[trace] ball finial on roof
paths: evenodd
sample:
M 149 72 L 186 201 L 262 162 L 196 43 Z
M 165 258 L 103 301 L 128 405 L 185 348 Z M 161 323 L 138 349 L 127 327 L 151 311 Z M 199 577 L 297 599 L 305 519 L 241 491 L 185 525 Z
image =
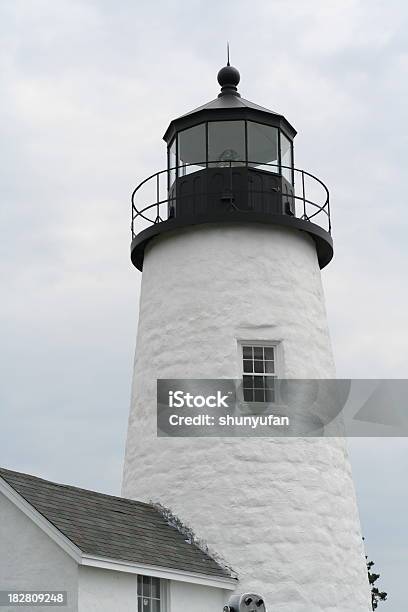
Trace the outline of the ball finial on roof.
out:
M 221 95 L 239 95 L 237 91 L 237 86 L 240 81 L 240 74 L 238 70 L 232 66 L 228 65 L 220 69 L 217 76 L 218 81 L 221 87 Z

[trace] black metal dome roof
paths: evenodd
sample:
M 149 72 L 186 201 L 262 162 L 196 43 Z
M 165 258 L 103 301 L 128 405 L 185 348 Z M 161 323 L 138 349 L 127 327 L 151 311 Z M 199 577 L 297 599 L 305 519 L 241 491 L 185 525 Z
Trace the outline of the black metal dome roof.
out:
M 221 86 L 221 91 L 218 97 L 201 106 L 194 109 L 171 121 L 163 137 L 168 144 L 171 141 L 175 133 L 179 131 L 208 120 L 248 119 L 262 122 L 279 127 L 285 132 L 290 139 L 293 139 L 297 132 L 282 114 L 276 112 L 254 103 L 241 97 L 237 90 L 237 86 L 240 80 L 240 76 L 238 70 L 231 66 L 227 65 L 218 72 L 218 81 Z
M 234 94 L 229 93 L 221 95 L 205 104 L 181 116 L 180 118 L 188 116 L 203 110 L 208 110 L 224 108 L 249 108 L 277 116 L 281 116 L 280 114 L 243 98 L 238 93 Z

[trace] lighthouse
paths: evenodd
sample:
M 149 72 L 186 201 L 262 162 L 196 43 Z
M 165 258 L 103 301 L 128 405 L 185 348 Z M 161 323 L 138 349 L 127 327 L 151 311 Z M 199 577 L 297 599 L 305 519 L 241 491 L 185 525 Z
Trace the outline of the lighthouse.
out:
M 329 190 L 313 173 L 294 166 L 295 129 L 284 116 L 244 99 L 238 91 L 240 72 L 228 64 L 217 73 L 221 90 L 214 100 L 172 121 L 164 134 L 167 150 L 167 168 L 144 180 L 133 192 L 131 262 L 142 274 L 138 329 L 122 491 L 126 497 L 158 504 L 177 516 L 209 553 L 237 575 L 239 592 L 263 593 L 268 609 L 278 612 L 366 612 L 371 608 L 358 511 L 345 440 L 341 437 L 237 437 L 188 438 L 158 437 L 156 427 L 156 384 L 159 379 L 242 379 L 244 398 L 252 406 L 272 401 L 275 379 L 334 379 L 335 373 L 320 272 L 333 258 Z

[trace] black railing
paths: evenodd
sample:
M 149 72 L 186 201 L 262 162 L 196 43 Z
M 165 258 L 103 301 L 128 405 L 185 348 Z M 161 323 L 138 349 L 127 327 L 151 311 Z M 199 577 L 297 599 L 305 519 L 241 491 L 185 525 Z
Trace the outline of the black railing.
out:
M 133 239 L 146 225 L 145 221 L 150 225 L 160 223 L 172 217 L 176 202 L 184 197 L 191 198 L 191 193 L 187 196 L 174 195 L 173 185 L 177 175 L 181 177 L 190 174 L 188 170 L 205 172 L 205 168 L 220 167 L 231 169 L 231 188 L 230 198 L 233 203 L 235 193 L 232 184 L 232 168 L 237 167 L 247 167 L 255 171 L 264 168 L 271 168 L 270 173 L 279 177 L 280 168 L 287 170 L 288 175 L 293 176 L 293 189 L 281 194 L 284 202 L 289 204 L 290 215 L 303 220 L 313 222 L 331 234 L 331 226 L 329 192 L 323 182 L 315 176 L 303 170 L 275 164 L 252 162 L 242 162 L 234 160 L 227 162 L 207 162 L 182 165 L 160 171 L 148 177 L 137 186 L 131 195 L 132 209 L 132 215 L 131 230 Z M 268 195 L 265 190 L 260 191 L 251 189 L 250 195 Z M 242 210 L 235 205 L 234 209 L 251 214 L 249 209 Z M 220 198 L 225 200 L 226 196 L 225 191 L 219 194 Z M 215 197 L 213 191 L 210 196 Z

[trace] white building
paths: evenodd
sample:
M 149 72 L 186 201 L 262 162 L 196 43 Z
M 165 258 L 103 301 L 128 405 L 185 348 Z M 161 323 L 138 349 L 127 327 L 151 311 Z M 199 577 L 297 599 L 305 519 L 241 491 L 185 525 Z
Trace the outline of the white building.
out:
M 229 593 L 236 587 L 236 578 L 207 554 L 191 543 L 151 505 L 50 482 L 26 474 L 0 469 L 0 590 L 21 593 L 36 591 L 66 593 L 67 605 L 62 608 L 68 612 L 175 612 L 183 610 L 194 612 L 206 612 L 221 611 Z M 47 606 L 34 606 L 38 612 L 51 609 Z

